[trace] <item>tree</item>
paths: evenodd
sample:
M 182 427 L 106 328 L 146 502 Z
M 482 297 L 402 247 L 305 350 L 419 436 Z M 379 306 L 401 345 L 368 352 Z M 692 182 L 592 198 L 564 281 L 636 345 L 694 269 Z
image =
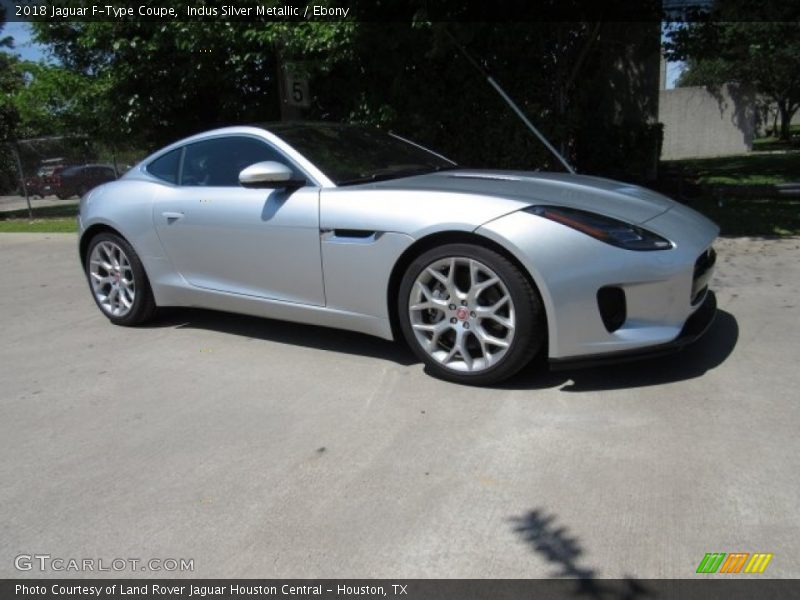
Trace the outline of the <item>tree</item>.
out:
M 0 5 L 0 191 L 7 191 L 16 189 L 19 184 L 18 170 L 13 151 L 8 151 L 16 141 L 19 118 L 13 100 L 15 94 L 22 84 L 22 77 L 17 67 L 19 61 L 16 56 L 1 50 L 5 49 L 13 49 L 13 39 L 9 36 L 2 36 L 5 20 L 5 8 Z
M 312 81 L 317 100 L 312 107 L 311 117 L 362 122 L 387 128 L 438 150 L 463 165 L 519 169 L 563 169 L 558 162 L 526 128 L 484 78 L 455 47 L 446 32 L 454 35 L 479 64 L 493 76 L 543 133 L 582 171 L 632 178 L 647 176 L 657 157 L 658 139 L 647 119 L 655 120 L 658 83 L 659 39 L 658 24 L 601 24 L 579 21 L 556 23 L 532 21 L 471 23 L 409 22 L 359 23 L 352 37 L 352 60 L 338 62 L 325 78 Z M 635 63 L 638 68 L 649 60 L 653 77 L 618 67 Z M 631 48 L 643 55 L 631 59 Z
M 207 22 L 35 22 L 36 40 L 47 45 L 72 78 L 66 79 L 56 72 L 39 72 L 41 90 L 64 89 L 81 80 L 98 92 L 84 104 L 96 115 L 92 125 L 102 128 L 101 134 L 153 147 L 214 126 L 274 120 L 286 116 L 280 101 L 280 74 L 287 68 L 304 72 L 311 81 L 311 106 L 301 114 L 305 118 L 366 123 L 381 126 L 442 151 L 462 164 L 503 168 L 562 168 L 451 42 L 445 28 L 486 68 L 537 125 L 581 170 L 633 179 L 649 172 L 657 153 L 658 133 L 654 128 L 659 52 L 658 23 L 612 25 L 579 19 L 580 5 L 570 0 L 545 0 L 551 4 L 574 6 L 575 22 L 553 23 L 535 21 L 474 23 L 459 21 L 456 7 L 451 18 L 431 22 L 417 5 L 428 4 L 409 0 L 401 18 L 387 22 L 230 22 L 217 19 Z M 38 113 L 42 121 L 54 112 L 54 106 Z M 368 5 L 364 0 L 353 0 L 353 5 Z
M 59 66 L 29 62 L 20 62 L 16 69 L 23 74 L 24 84 L 18 88 L 13 98 L 13 102 L 26 136 L 51 135 L 68 135 L 78 132 L 102 139 L 107 129 L 103 126 L 104 119 L 99 117 L 105 112 L 107 81 L 98 77 L 90 77 Z
M 306 60 L 304 67 L 314 70 L 326 67 L 326 57 L 336 56 L 350 23 L 305 23 L 294 26 L 282 23 L 186 22 L 126 22 L 39 22 L 34 24 L 37 41 L 48 45 L 53 53 L 74 76 L 90 82 L 102 93 L 97 97 L 105 102 L 95 119 L 107 135 L 137 140 L 152 147 L 212 127 L 238 123 L 276 120 L 280 116 L 277 52 L 288 58 L 301 54 Z
M 18 58 L 2 49 L 13 49 L 13 38 L 1 35 L 5 21 L 5 9 L 0 5 L 0 141 L 7 141 L 12 139 L 19 118 L 13 103 L 13 95 L 23 82 L 17 68 Z
M 796 21 L 736 21 L 736 2 L 725 3 L 726 10 L 714 15 L 709 20 L 689 23 L 674 29 L 669 35 L 667 53 L 670 60 L 687 60 L 687 69 L 679 81 L 679 85 L 719 85 L 729 82 L 751 85 L 776 105 L 780 116 L 780 139 L 789 140 L 791 119 L 800 106 L 800 29 Z M 745 15 L 752 19 L 753 14 Z

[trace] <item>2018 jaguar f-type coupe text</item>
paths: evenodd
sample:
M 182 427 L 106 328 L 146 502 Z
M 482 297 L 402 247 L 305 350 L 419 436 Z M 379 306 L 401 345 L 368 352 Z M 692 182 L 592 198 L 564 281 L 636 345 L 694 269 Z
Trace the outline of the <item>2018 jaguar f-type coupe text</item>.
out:
M 699 336 L 709 326 L 717 307 L 708 286 L 716 257 L 711 246 L 719 228 L 700 214 L 655 192 L 611 180 L 570 174 L 462 169 L 444 157 L 398 136 L 356 126 L 310 123 L 222 128 L 181 140 L 153 154 L 116 181 L 97 187 L 82 198 L 79 212 L 80 254 L 94 300 L 114 324 L 135 325 L 146 321 L 160 306 L 195 306 L 359 331 L 389 339 L 403 337 L 434 375 L 460 383 L 490 384 L 515 374 L 542 351 L 554 367 L 616 360 L 675 349 Z

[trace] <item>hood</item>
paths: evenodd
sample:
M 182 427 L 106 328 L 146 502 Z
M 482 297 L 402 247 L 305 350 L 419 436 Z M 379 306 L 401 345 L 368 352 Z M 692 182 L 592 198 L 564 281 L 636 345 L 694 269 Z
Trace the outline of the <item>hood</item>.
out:
M 397 190 L 421 190 L 476 194 L 499 197 L 522 202 L 528 205 L 552 205 L 568 207 L 599 213 L 631 223 L 639 224 L 651 219 L 675 206 L 675 202 L 656 192 L 637 186 L 597 177 L 567 174 L 489 170 L 472 170 L 460 169 L 371 183 L 362 187 Z

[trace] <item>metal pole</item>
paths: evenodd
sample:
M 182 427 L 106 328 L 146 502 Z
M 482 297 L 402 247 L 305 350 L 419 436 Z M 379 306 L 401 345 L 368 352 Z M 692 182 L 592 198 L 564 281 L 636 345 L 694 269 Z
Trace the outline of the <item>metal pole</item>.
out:
M 32 208 L 28 192 L 23 169 L 17 145 L 16 143 L 12 143 L 11 146 L 17 165 L 20 176 L 20 179 L 25 197 L 28 210 L 29 219 L 33 220 Z
M 559 160 L 562 164 L 571 174 L 575 174 L 575 170 L 566 160 L 539 131 L 529 120 L 521 110 L 512 100 L 492 77 L 488 75 L 487 80 L 523 122 L 538 138 Z
M 466 50 L 446 28 L 444 30 L 446 34 L 465 57 L 486 79 L 488 83 L 492 86 L 532 133 L 539 139 L 552 154 L 556 156 L 569 173 L 575 174 L 575 170 L 530 121 L 518 106 L 489 74 Z
M 115 175 L 118 179 L 119 176 L 119 168 L 118 168 L 116 152 L 115 146 L 112 142 L 111 148 L 112 154 L 112 161 L 115 174 Z

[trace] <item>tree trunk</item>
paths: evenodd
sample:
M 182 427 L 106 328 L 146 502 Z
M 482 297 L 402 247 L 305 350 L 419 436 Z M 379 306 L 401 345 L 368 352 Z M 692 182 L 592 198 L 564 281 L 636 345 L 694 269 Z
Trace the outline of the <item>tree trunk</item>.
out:
M 779 140 L 787 142 L 791 140 L 791 132 L 790 127 L 791 121 L 794 111 L 790 111 L 789 100 L 781 100 L 778 104 L 781 121 Z

